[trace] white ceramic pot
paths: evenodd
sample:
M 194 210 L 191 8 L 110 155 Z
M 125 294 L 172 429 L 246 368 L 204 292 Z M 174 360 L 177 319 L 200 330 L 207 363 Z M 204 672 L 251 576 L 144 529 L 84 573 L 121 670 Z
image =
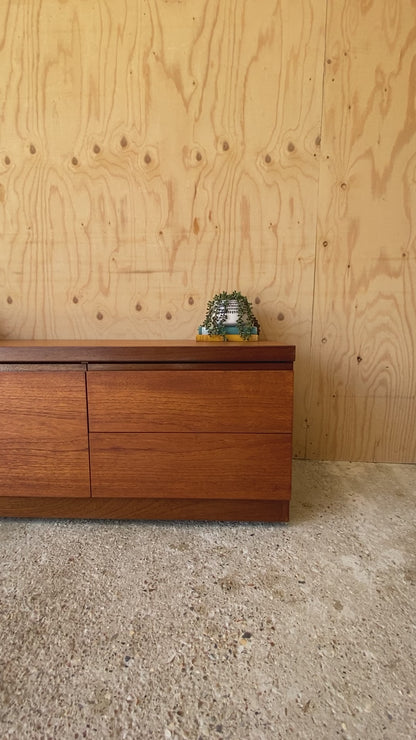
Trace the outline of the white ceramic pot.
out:
M 231 300 L 228 305 L 228 307 L 224 324 L 227 325 L 236 325 L 238 318 L 238 304 L 237 300 Z M 224 313 L 224 307 L 219 307 L 218 313 Z

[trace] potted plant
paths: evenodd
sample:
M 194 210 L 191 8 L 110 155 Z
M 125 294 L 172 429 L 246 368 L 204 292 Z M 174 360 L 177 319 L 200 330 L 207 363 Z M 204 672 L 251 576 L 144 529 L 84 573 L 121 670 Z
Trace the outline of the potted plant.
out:
M 227 335 L 238 335 L 244 340 L 250 340 L 250 337 L 258 335 L 260 328 L 259 324 L 252 311 L 252 306 L 246 297 L 236 290 L 231 293 L 225 292 L 218 293 L 208 302 L 205 319 L 201 327 L 204 333 L 213 336 L 222 337 L 225 342 L 228 338 Z

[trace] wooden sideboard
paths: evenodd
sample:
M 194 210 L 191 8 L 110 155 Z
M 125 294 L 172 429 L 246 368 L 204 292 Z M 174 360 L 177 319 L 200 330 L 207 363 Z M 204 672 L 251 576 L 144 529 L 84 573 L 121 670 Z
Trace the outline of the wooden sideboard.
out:
M 255 343 L 197 343 L 193 341 L 0 341 L 0 516 L 81 518 L 288 521 L 291 484 L 294 347 L 263 341 Z

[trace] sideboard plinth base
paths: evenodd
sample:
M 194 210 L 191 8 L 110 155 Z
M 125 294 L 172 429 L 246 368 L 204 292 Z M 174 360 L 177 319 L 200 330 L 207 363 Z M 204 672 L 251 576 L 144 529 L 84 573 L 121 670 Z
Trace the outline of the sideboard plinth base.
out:
M 174 520 L 229 521 L 271 522 L 289 522 L 289 500 L 278 501 L 246 500 L 186 499 L 169 499 L 167 507 L 167 500 L 162 498 L 131 498 L 125 499 L 91 498 L 85 499 L 42 497 L 1 497 L 0 498 L 0 517 L 10 517 L 67 519 Z

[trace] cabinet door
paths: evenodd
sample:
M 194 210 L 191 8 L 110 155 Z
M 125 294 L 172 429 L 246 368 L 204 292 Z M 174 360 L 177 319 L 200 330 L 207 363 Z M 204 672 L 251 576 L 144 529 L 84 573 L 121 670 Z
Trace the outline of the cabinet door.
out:
M 82 368 L 71 370 L 30 366 L 0 366 L 0 496 L 39 496 L 86 497 L 90 495 L 88 439 L 85 382 L 85 374 Z

